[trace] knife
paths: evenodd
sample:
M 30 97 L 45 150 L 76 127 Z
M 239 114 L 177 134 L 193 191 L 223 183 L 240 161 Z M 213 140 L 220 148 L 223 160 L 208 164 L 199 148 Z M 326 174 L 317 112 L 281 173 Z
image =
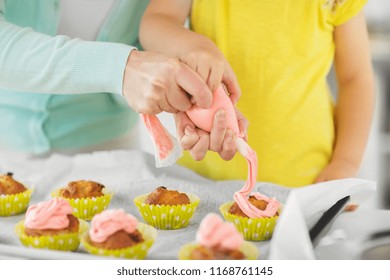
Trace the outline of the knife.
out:
M 313 247 L 316 247 L 323 236 L 329 231 L 330 227 L 334 220 L 340 213 L 344 211 L 346 206 L 350 199 L 350 195 L 345 197 L 339 200 L 327 210 L 325 211 L 319 219 L 310 230 L 309 233 L 311 241 L 312 241 Z

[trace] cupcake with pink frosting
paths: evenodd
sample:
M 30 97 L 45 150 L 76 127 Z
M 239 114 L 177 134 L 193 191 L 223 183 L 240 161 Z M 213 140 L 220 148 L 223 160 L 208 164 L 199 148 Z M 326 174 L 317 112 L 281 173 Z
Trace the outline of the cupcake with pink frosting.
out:
M 250 194 L 248 198 L 240 192 L 236 192 L 234 196 L 235 201 L 226 203 L 220 206 L 220 210 L 226 220 L 233 223 L 239 232 L 243 235 L 245 240 L 258 241 L 269 240 L 272 236 L 272 234 L 281 210 L 281 203 L 275 198 L 270 198 L 260 193 L 254 192 Z
M 179 259 L 186 260 L 243 260 L 258 259 L 258 249 L 252 244 L 243 240 L 243 236 L 236 229 L 233 224 L 223 221 L 221 217 L 216 214 L 210 212 L 202 221 L 196 235 L 196 242 L 187 244 L 182 247 L 179 253 Z
M 157 236 L 157 230 L 150 226 L 139 222 L 133 215 L 127 213 L 121 209 L 114 209 L 110 210 L 106 210 L 94 216 L 91 221 L 91 226 L 88 232 L 83 235 L 81 241 L 86 250 L 92 254 L 106 256 L 110 256 L 122 258 L 139 259 L 144 259 L 149 249 L 153 244 Z
M 16 225 L 16 233 L 23 245 L 38 248 L 43 248 L 55 250 L 70 251 L 76 251 L 80 243 L 79 236 L 88 229 L 87 223 L 79 220 L 73 215 L 73 209 L 67 201 L 59 199 L 53 199 L 48 201 L 44 201 L 29 207 L 25 215 L 25 219 L 20 222 Z

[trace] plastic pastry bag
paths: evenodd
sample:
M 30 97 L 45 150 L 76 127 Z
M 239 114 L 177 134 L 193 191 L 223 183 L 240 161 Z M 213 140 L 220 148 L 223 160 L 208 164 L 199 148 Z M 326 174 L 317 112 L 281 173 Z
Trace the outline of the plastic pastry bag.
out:
M 235 138 L 238 152 L 247 160 L 248 166 L 248 173 L 247 180 L 243 188 L 239 191 L 235 192 L 234 199 L 246 215 L 251 218 L 260 217 L 267 217 L 274 216 L 279 207 L 279 203 L 275 199 L 271 198 L 265 210 L 261 210 L 257 208 L 248 201 L 248 196 L 252 195 L 259 199 L 264 199 L 264 196 L 259 193 L 251 193 L 256 183 L 257 179 L 258 162 L 256 152 L 248 145 L 244 139 L 244 134 L 240 132 L 236 114 L 234 107 L 227 93 L 221 84 L 213 94 L 213 102 L 211 107 L 207 109 L 203 109 L 196 106 L 187 111 L 187 114 L 196 126 L 208 132 L 211 131 L 215 114 L 218 110 L 223 109 L 226 113 L 227 126 L 234 132 L 236 136 Z
M 165 167 L 174 164 L 182 155 L 182 150 L 176 138 L 170 134 L 168 130 L 161 123 L 157 116 L 146 114 L 140 114 L 141 117 L 152 139 L 155 149 L 155 153 L 156 167 Z M 226 111 L 226 115 L 229 127 L 239 136 L 239 129 L 233 105 L 227 95 L 222 85 L 213 93 L 213 102 L 211 107 L 207 109 L 204 109 L 194 106 L 186 112 L 189 117 L 194 123 L 198 127 L 210 133 L 213 123 L 213 121 L 216 111 L 222 108 Z M 239 147 L 243 147 L 243 145 L 239 145 Z
M 157 168 L 169 166 L 175 163 L 182 155 L 182 151 L 180 146 L 176 138 L 170 134 L 168 130 L 164 127 L 160 121 L 157 116 L 153 115 L 145 114 L 140 114 L 141 118 L 150 134 L 155 148 L 155 156 L 156 166 Z

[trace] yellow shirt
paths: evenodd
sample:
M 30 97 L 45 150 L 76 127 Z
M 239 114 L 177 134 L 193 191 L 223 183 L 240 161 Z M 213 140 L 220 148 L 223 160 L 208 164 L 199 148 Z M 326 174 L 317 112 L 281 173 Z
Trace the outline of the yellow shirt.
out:
M 191 29 L 212 39 L 228 60 L 237 76 L 242 91 L 242 95 L 237 106 L 249 121 L 248 135 L 249 139 L 248 143 L 257 153 L 259 163 L 258 181 L 271 182 L 287 186 L 303 186 L 311 183 L 330 160 L 335 136 L 333 113 L 333 101 L 326 81 L 326 77 L 332 64 L 335 51 L 333 33 L 335 26 L 343 24 L 358 13 L 367 0 L 194 0 L 191 13 Z M 245 160 L 239 153 L 230 161 L 222 161 L 217 153 L 209 152 L 204 160 L 196 163 L 187 153 L 179 162 L 206 177 L 217 180 L 234 179 L 247 179 L 247 165 Z

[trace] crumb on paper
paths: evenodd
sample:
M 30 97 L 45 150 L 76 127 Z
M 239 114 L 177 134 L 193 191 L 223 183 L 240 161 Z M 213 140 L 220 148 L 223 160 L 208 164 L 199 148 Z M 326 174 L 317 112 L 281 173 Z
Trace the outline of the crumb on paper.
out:
M 358 204 L 352 203 L 350 204 L 348 204 L 345 209 L 345 212 L 351 212 L 355 211 L 358 207 Z

